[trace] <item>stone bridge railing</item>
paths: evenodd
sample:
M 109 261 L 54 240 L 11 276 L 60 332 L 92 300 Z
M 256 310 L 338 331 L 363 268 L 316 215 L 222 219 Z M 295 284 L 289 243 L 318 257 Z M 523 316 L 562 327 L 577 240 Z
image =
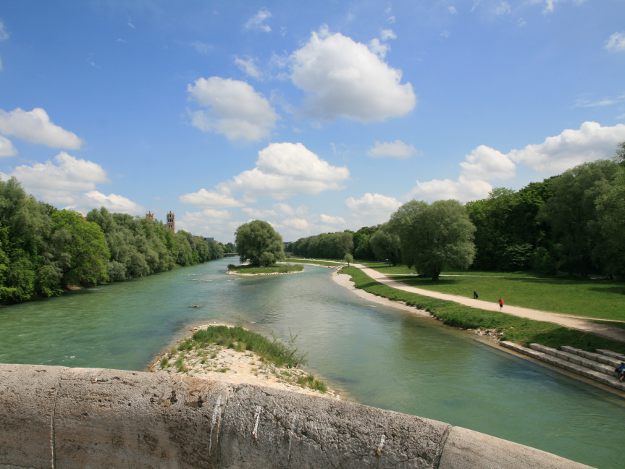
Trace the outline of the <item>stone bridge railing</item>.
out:
M 441 422 L 346 402 L 246 385 L 236 385 L 159 373 L 21 365 L 0 365 L 0 467 L 18 466 L 63 468 L 84 467 L 125 467 L 288 468 L 365 468 L 432 467 L 451 468 L 528 467 L 573 468 L 582 466 L 551 454 Z

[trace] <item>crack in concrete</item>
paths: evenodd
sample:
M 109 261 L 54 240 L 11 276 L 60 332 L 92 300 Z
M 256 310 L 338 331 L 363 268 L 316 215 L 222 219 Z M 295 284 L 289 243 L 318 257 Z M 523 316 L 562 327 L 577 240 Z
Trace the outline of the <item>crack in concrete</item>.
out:
M 62 374 L 60 374 L 57 382 L 55 386 L 53 401 L 53 405 L 52 412 L 50 418 L 50 437 L 51 469 L 56 469 L 56 429 L 55 425 L 57 405 L 58 399 L 58 395 L 61 385 Z
M 439 446 L 439 450 L 437 452 L 433 461 L 433 468 L 438 469 L 439 467 L 443 452 L 445 448 L 446 442 L 453 427 L 453 426 L 449 425 L 445 430 L 441 438 Z

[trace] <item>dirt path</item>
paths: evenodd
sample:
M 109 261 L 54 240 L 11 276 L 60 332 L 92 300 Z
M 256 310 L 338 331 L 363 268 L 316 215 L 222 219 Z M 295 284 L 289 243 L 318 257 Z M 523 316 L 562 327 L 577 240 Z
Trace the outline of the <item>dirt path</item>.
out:
M 568 328 L 590 332 L 619 341 L 625 342 L 625 330 L 574 316 L 564 314 L 538 310 L 523 307 L 504 305 L 502 313 L 508 314 L 533 320 L 555 323 Z M 391 278 L 375 270 L 359 264 L 352 264 L 374 279 L 380 283 L 396 289 L 443 300 L 452 301 L 463 305 L 499 313 L 499 305 L 495 303 L 467 298 L 457 295 L 447 294 L 410 286 Z

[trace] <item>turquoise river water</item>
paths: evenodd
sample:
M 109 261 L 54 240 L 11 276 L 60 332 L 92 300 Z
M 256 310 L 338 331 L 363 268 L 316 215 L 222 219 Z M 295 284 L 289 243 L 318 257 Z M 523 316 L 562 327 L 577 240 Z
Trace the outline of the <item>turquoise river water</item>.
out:
M 444 421 L 552 452 L 597 467 L 625 467 L 625 401 L 621 398 L 478 342 L 472 334 L 441 326 L 437 322 L 367 302 L 332 281 L 330 269 L 308 266 L 303 273 L 283 276 L 243 278 L 225 275 L 228 258 L 135 281 L 106 286 L 47 300 L 0 308 L 0 362 L 112 368 L 140 370 L 190 324 L 210 320 L 222 320 L 241 324 L 286 341 L 294 335 L 296 347 L 307 355 L 307 367 L 358 402 Z

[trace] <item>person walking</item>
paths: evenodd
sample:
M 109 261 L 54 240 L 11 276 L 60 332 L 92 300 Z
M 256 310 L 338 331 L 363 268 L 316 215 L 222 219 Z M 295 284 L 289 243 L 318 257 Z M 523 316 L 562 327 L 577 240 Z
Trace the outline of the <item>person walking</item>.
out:
M 478 299 L 479 296 L 478 295 L 477 291 L 473 291 L 473 299 Z
M 504 301 L 502 297 L 500 297 L 498 302 L 500 307 L 500 310 L 501 312 L 504 305 Z

